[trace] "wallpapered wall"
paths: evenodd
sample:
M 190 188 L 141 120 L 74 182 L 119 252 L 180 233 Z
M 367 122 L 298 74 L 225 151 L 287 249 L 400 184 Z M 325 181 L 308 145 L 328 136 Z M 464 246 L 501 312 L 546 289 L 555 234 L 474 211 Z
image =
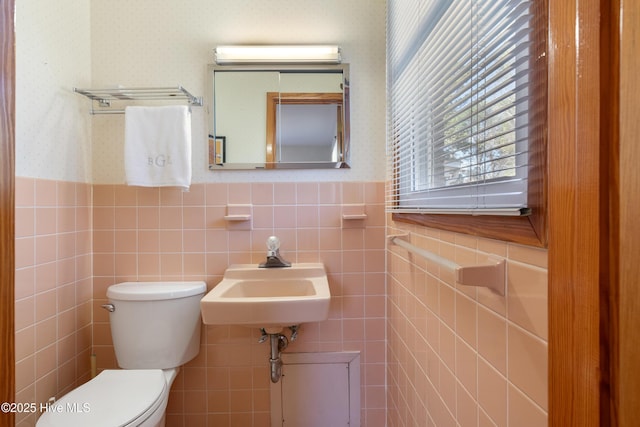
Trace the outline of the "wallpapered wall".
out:
M 343 52 L 343 61 L 351 64 L 351 112 L 352 170 L 243 173 L 242 172 L 209 172 L 207 168 L 206 147 L 207 123 L 210 118 L 207 108 L 193 108 L 193 122 L 194 182 L 281 181 L 384 181 L 385 93 L 385 1 L 351 1 L 245 1 L 239 2 L 198 0 L 187 3 L 171 1 L 140 0 L 136 1 L 117 0 L 106 2 L 91 2 L 91 60 L 93 85 L 163 86 L 180 84 L 196 95 L 205 94 L 206 65 L 213 62 L 213 47 L 223 44 L 296 44 L 328 43 L 341 45 Z M 122 116 L 101 117 L 93 119 L 93 170 L 95 183 L 123 183 L 122 138 Z
M 91 182 L 91 120 L 84 102 L 71 90 L 76 86 L 81 87 L 91 85 L 90 4 L 88 0 L 61 0 L 54 3 L 41 0 L 16 1 L 16 175 L 29 177 L 81 182 Z
M 145 86 L 170 86 L 181 84 L 196 95 L 205 95 L 206 64 L 213 62 L 212 48 L 220 44 L 265 43 L 334 43 L 342 46 L 344 62 L 351 63 L 352 169 L 338 171 L 249 173 L 245 172 L 213 173 L 206 168 L 206 135 L 210 118 L 208 108 L 193 108 L 193 140 L 194 182 L 270 180 L 276 181 L 343 181 L 384 180 L 385 56 L 385 1 L 379 1 L 257 1 L 232 2 L 199 0 L 188 2 L 139 0 L 135 2 L 120 0 L 107 2 L 62 0 L 54 5 L 42 0 L 26 0 L 17 3 L 17 176 L 100 183 L 123 183 L 123 116 L 89 116 L 90 101 L 72 91 L 72 87 Z

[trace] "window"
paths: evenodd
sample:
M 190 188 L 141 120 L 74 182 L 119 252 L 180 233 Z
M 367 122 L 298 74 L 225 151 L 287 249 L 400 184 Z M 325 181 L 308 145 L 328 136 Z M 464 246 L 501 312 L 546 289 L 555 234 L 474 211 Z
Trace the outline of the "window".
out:
M 387 44 L 388 66 L 388 146 L 390 189 L 387 203 L 395 218 L 421 222 L 428 216 L 432 222 L 459 222 L 468 215 L 489 217 L 489 221 L 498 221 L 506 216 L 520 217 L 520 223 L 544 222 L 544 173 L 546 78 L 544 29 L 546 16 L 544 2 L 531 0 L 390 0 L 388 4 Z M 532 230 L 538 242 L 525 241 L 530 244 L 545 245 L 541 230 Z M 465 223 L 463 231 L 485 236 L 485 231 L 472 229 Z M 501 236 L 507 240 L 521 241 L 517 238 Z

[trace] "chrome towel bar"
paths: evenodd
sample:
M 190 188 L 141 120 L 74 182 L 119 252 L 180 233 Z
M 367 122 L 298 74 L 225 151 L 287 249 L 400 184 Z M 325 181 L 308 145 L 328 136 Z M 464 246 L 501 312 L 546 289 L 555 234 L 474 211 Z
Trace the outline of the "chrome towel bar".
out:
M 92 108 L 90 114 L 120 114 L 124 113 L 124 109 L 110 109 L 112 101 L 164 101 L 168 100 L 187 101 L 190 106 L 203 106 L 203 98 L 194 96 L 182 86 L 178 85 L 173 87 L 154 87 L 142 88 L 122 87 L 98 89 L 89 89 L 73 88 L 74 92 L 81 94 L 98 103 L 99 109 Z

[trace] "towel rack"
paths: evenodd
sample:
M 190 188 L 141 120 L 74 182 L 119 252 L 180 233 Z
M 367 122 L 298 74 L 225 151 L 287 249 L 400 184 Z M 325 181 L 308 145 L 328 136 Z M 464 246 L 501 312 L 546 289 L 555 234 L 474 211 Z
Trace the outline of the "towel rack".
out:
M 177 100 L 186 100 L 191 106 L 203 106 L 203 101 L 202 97 L 197 97 L 193 95 L 183 87 L 179 85 L 172 87 L 159 87 L 139 88 L 123 87 L 99 89 L 89 89 L 73 88 L 74 92 L 81 94 L 97 102 L 99 107 L 106 109 L 94 109 L 92 105 L 91 114 L 124 114 L 124 109 L 115 110 L 106 108 L 111 107 L 111 101 L 135 101 L 139 100 L 146 101 Z
M 486 287 L 501 295 L 505 295 L 506 282 L 505 265 L 505 260 L 501 258 L 490 256 L 488 264 L 469 266 L 461 266 L 456 263 L 424 249 L 418 247 L 412 244 L 407 240 L 408 234 L 400 234 L 398 235 L 389 235 L 388 240 L 390 244 L 394 244 L 403 248 L 430 261 L 434 262 L 451 271 L 455 272 L 457 282 L 467 286 Z

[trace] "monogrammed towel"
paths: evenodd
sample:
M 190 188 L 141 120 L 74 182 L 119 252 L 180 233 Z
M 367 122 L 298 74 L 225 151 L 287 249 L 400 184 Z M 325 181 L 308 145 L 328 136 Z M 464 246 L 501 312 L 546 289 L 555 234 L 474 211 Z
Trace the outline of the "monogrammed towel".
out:
M 188 106 L 169 106 L 151 107 L 131 106 L 125 108 L 125 133 L 124 156 L 126 183 L 133 186 L 156 187 L 176 186 L 188 191 L 191 181 L 192 172 L 191 157 L 191 115 Z

